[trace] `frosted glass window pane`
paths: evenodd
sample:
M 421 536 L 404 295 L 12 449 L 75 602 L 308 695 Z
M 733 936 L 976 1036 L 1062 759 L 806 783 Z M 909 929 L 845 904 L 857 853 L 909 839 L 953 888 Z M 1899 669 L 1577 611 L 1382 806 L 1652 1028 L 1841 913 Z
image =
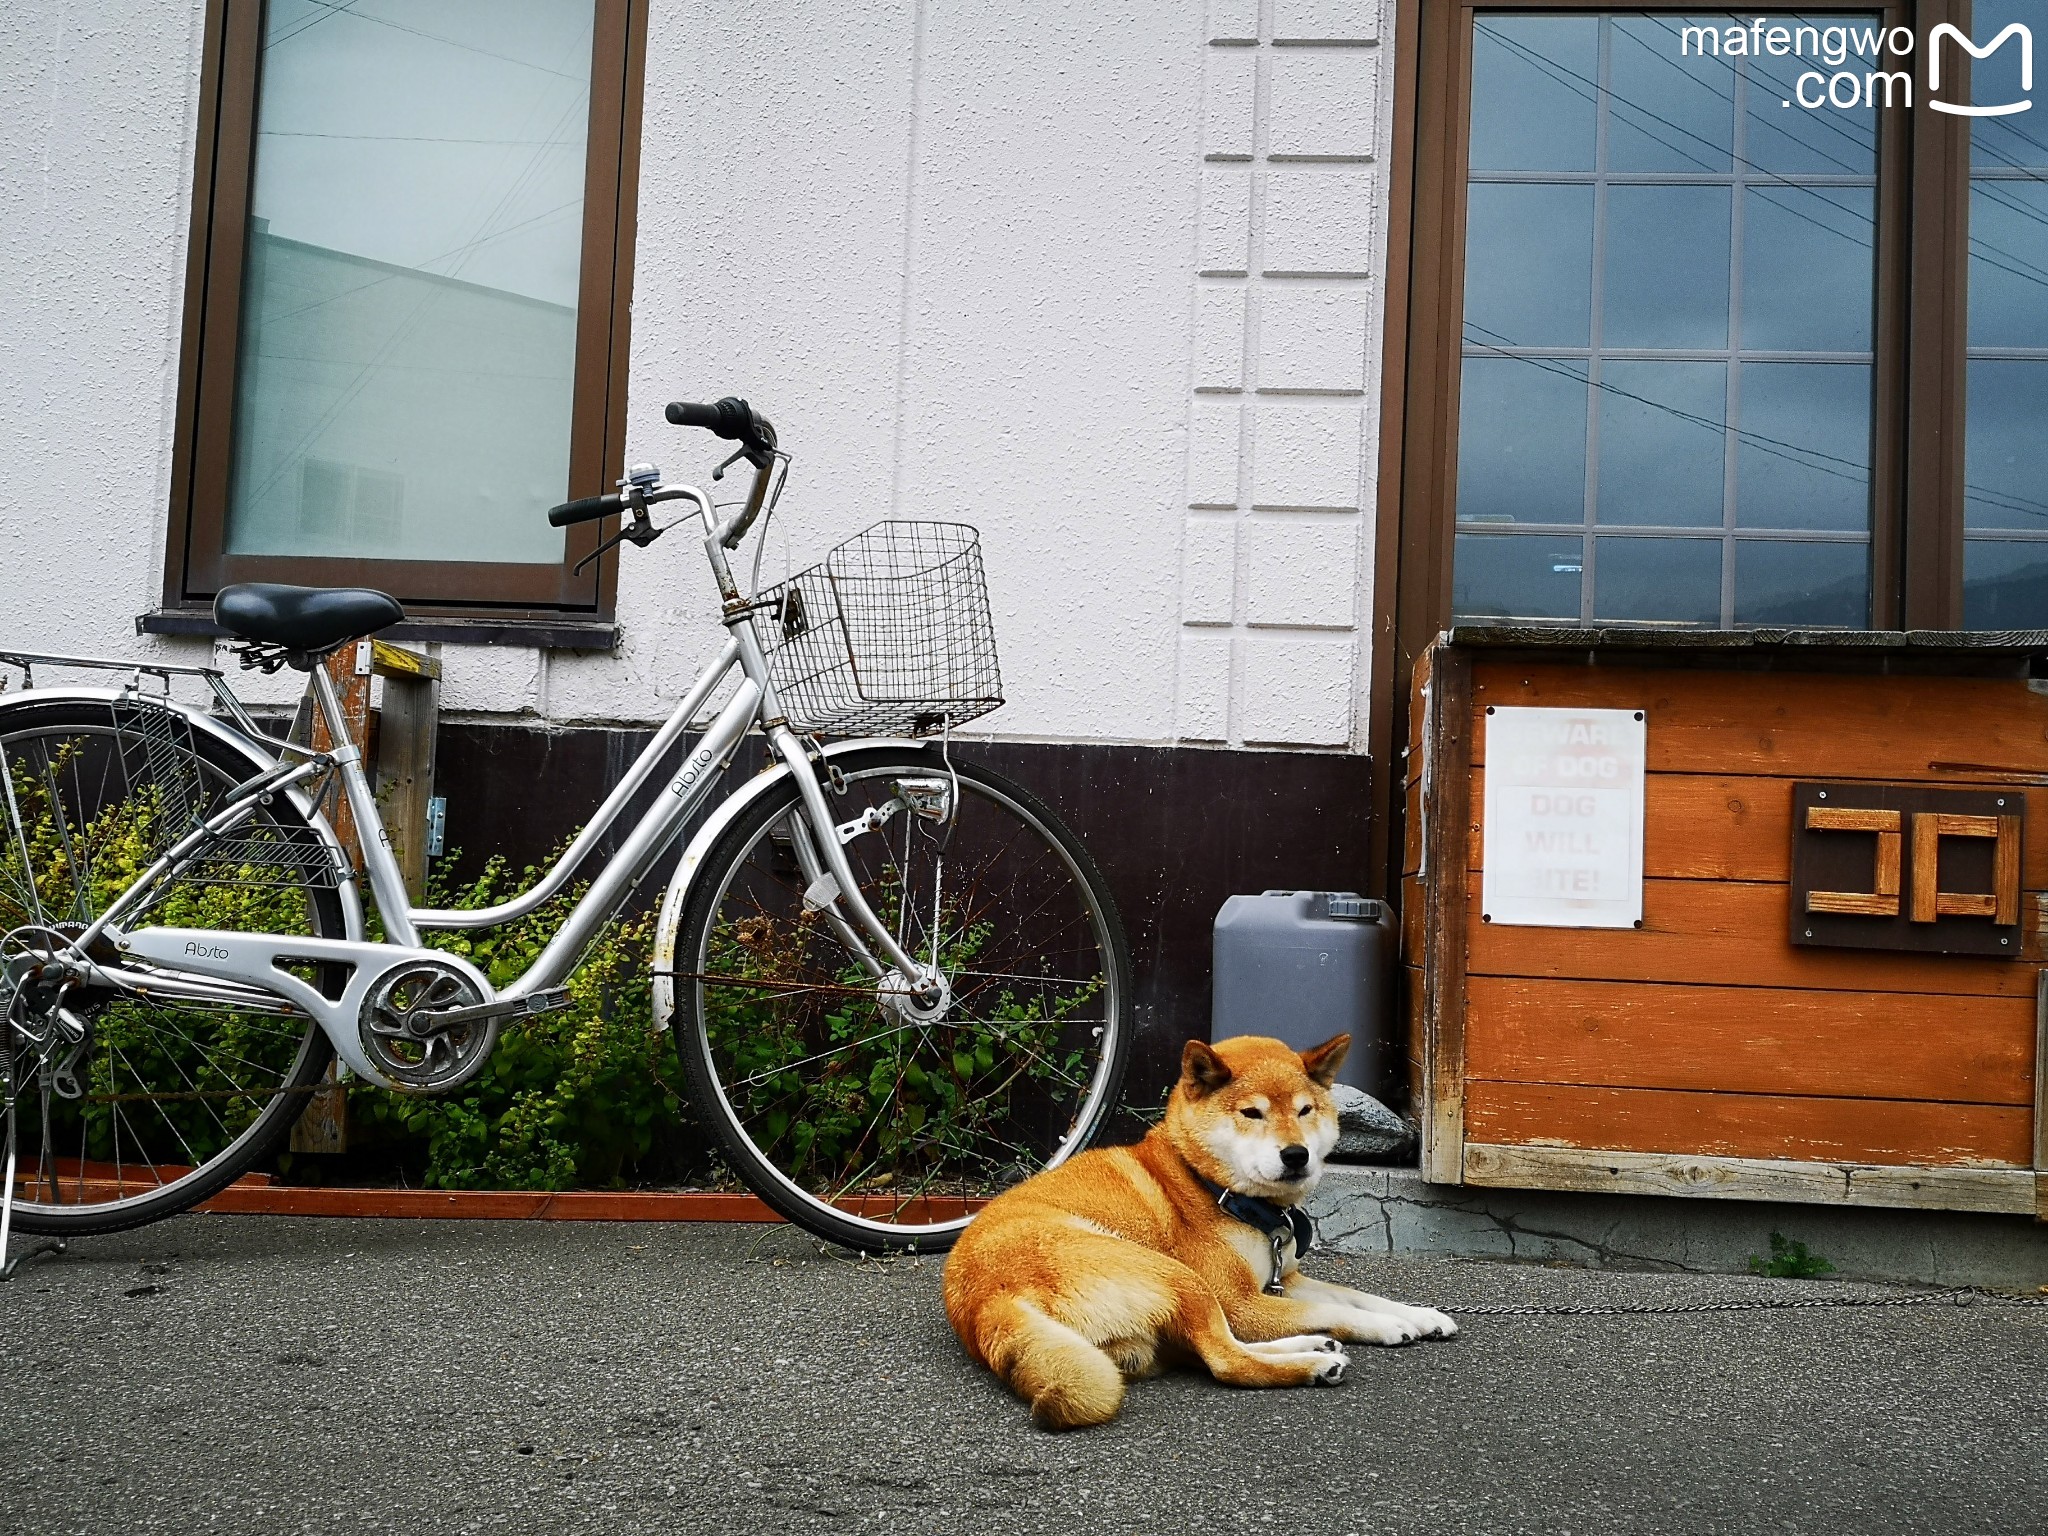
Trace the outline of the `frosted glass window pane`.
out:
M 229 554 L 552 564 L 562 560 L 563 533 L 545 525 L 544 510 L 567 494 L 593 17 L 591 0 L 365 0 L 345 9 L 306 0 L 273 0 L 267 11 L 253 192 L 247 240 L 227 545 Z

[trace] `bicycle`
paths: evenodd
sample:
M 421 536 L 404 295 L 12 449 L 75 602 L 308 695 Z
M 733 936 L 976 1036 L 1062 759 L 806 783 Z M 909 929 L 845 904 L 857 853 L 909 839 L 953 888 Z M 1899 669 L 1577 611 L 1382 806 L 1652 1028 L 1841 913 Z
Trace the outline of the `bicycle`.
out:
M 727 558 L 779 496 L 791 463 L 766 417 L 733 398 L 667 406 L 666 419 L 734 441 L 754 480 L 737 512 L 636 465 L 615 492 L 554 507 L 554 526 L 620 517 L 604 548 L 661 537 L 649 509 L 674 500 L 694 507 L 728 638 L 580 832 L 526 892 L 475 911 L 413 906 L 323 658 L 404 616 L 382 592 L 245 584 L 222 589 L 214 609 L 246 668 L 302 671 L 333 746 L 321 751 L 266 732 L 215 668 L 13 652 L 26 688 L 0 698 L 0 1112 L 6 1116 L 0 1260 L 12 1225 L 59 1239 L 138 1226 L 206 1200 L 274 1149 L 338 1059 L 347 1073 L 393 1091 L 448 1095 L 475 1078 L 507 1023 L 565 1005 L 569 974 L 721 785 L 744 736 L 766 737 L 770 767 L 724 794 L 682 851 L 653 924 L 654 1026 L 674 1029 L 689 1102 L 737 1174 L 778 1213 L 828 1241 L 863 1249 L 944 1248 L 989 1195 L 1087 1145 L 1114 1109 L 1133 1034 L 1131 960 L 1116 906 L 1092 858 L 1051 812 L 1025 790 L 952 754 L 952 731 L 1003 702 L 976 533 L 962 524 L 881 522 L 774 587 L 742 594 Z M 562 894 L 637 796 L 664 773 L 663 784 L 524 974 L 503 987 L 423 935 L 515 921 Z M 381 935 L 372 937 L 355 868 L 321 807 L 333 796 L 349 806 Z M 35 687 L 34 667 L 125 671 L 117 686 Z M 172 697 L 177 675 L 201 679 L 211 708 Z M 731 686 L 698 736 L 690 727 Z

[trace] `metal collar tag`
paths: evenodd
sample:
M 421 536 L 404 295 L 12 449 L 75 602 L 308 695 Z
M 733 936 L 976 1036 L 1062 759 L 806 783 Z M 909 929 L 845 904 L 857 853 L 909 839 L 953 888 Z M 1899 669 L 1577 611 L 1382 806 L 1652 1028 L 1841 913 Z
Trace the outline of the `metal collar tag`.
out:
M 1292 1241 L 1297 1260 L 1304 1258 L 1314 1245 L 1316 1234 L 1313 1218 L 1298 1208 L 1282 1207 L 1270 1201 L 1233 1191 L 1210 1180 L 1197 1172 L 1195 1178 L 1215 1198 L 1219 1207 L 1234 1218 L 1261 1231 L 1267 1237 L 1272 1257 L 1272 1272 L 1263 1290 L 1268 1295 L 1283 1295 L 1282 1270 L 1287 1245 Z

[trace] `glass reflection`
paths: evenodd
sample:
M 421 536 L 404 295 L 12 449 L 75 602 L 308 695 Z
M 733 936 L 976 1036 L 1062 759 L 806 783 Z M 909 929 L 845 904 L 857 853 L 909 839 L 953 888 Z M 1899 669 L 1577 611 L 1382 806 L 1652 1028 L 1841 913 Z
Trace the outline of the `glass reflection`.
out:
M 1581 522 L 1584 516 L 1587 395 L 1584 364 L 1569 361 L 1538 368 L 1519 358 L 1473 358 L 1466 363 L 1462 379 L 1458 473 L 1460 519 L 1467 522 Z
M 1496 346 L 1585 347 L 1590 341 L 1593 187 L 1474 182 L 1470 190 L 1467 225 L 1465 314 L 1468 331 Z
M 1608 166 L 1617 172 L 1728 172 L 1732 168 L 1734 115 L 1731 67 L 1716 56 L 1686 49 L 1687 27 L 1726 27 L 1727 17 L 1639 15 L 1613 17 L 1610 26 L 1609 80 L 1614 107 L 1608 122 Z
M 1868 364 L 1768 363 L 1744 363 L 1740 373 L 1740 418 L 1743 432 L 1738 445 L 1738 524 L 1751 528 L 1863 531 L 1868 528 L 1870 459 L 1872 431 L 1871 368 Z
M 1603 348 L 1722 348 L 1728 344 L 1730 191 L 1727 187 L 1621 185 L 1607 193 L 1603 272 Z
M 1662 624 L 1689 627 L 1714 627 L 1720 622 L 1722 543 L 1716 540 L 1694 538 L 1604 537 L 1595 539 L 1594 620 Z
M 2048 360 L 1978 360 L 1968 364 L 1965 516 L 1970 529 L 2008 529 L 2048 533 L 2048 393 Z
M 1603 365 L 1600 413 L 1597 521 L 1604 525 L 1719 526 L 1723 521 L 1726 496 L 1726 366 L 1720 363 L 1629 361 L 1614 360 Z
M 1745 197 L 1741 339 L 1746 349 L 1847 352 L 1870 351 L 1874 309 L 1874 188 L 1751 186 Z
M 1575 536 L 1529 535 L 1460 535 L 1455 542 L 1453 609 L 1462 621 L 1499 622 L 1535 622 L 1578 621 L 1584 542 Z
M 1598 79 L 1599 20 L 1591 16 L 1486 16 L 1475 21 L 1469 163 L 1474 170 L 1591 170 L 1594 166 L 1597 109 L 1590 83 Z
M 1863 542 L 1796 542 L 1784 540 L 1739 540 L 1735 542 L 1734 593 L 1735 623 L 1743 626 L 1861 628 L 1869 623 L 1869 547 Z
M 1832 47 L 1848 59 L 1874 38 L 1875 16 L 1529 16 L 1497 13 L 1476 20 L 1454 577 L 1459 614 L 1555 615 L 1554 621 L 1747 625 L 1796 611 L 1816 625 L 1862 624 L 1868 613 L 1876 137 L 1873 111 L 1792 107 L 1793 80 Z M 1625 528 L 1642 534 L 1598 537 L 1582 562 L 1540 558 L 1564 533 Z M 1805 58 L 1759 56 L 1748 44 L 1752 22 L 1800 49 Z M 1549 524 L 1524 547 L 1490 530 Z M 1742 529 L 1812 533 L 1807 539 L 1738 539 Z M 1708 52 L 1741 27 L 1746 45 Z
M 1967 537 L 1964 548 L 1964 623 L 1971 628 L 2048 628 L 2048 398 L 2048 171 L 2048 142 L 2037 111 L 1970 119 L 1971 155 L 1965 439 L 1965 525 L 1970 532 L 1995 532 L 1995 537 Z M 2021 82 L 2022 38 L 2013 35 L 1981 59 L 1968 59 L 1954 46 L 1943 55 L 1944 99 L 1956 99 L 1950 80 L 1968 79 L 1970 103 L 1983 108 L 2027 99 L 2040 103 L 2039 79 L 2031 90 Z M 2048 40 L 2048 0 L 1976 0 L 1968 31 L 1986 49 L 2012 26 L 2028 27 L 2035 56 Z

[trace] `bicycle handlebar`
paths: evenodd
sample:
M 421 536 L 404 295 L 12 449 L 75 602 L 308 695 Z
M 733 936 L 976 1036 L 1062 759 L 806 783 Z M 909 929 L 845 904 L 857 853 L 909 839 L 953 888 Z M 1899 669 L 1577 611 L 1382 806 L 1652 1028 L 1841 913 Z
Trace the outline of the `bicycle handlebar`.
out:
M 757 412 L 741 397 L 727 396 L 714 403 L 670 402 L 664 413 L 670 424 L 703 428 L 724 439 L 739 442 L 750 461 L 758 468 L 765 469 L 778 443 L 773 423 Z

